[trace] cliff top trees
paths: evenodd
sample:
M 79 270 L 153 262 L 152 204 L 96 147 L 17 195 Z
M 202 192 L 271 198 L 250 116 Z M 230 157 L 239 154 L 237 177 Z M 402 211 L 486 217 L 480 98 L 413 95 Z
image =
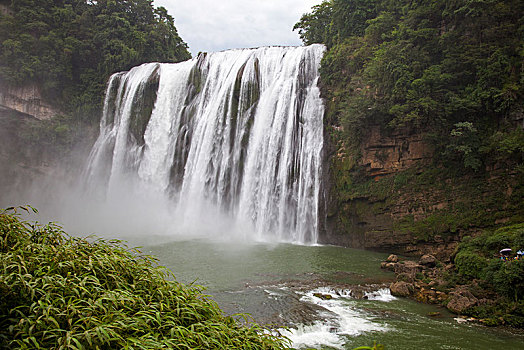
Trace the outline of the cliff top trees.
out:
M 88 118 L 100 108 L 105 83 L 109 75 L 117 71 L 125 70 L 142 63 L 152 61 L 177 62 L 191 58 L 187 46 L 178 35 L 173 19 L 164 8 L 154 8 L 151 0 L 14 0 L 10 1 L 2 0 L 2 4 L 7 10 L 0 14 L 0 81 L 10 84 L 18 84 L 28 81 L 37 81 L 42 88 L 44 95 L 69 110 L 81 110 L 84 118 Z
M 436 135 L 437 148 L 445 149 L 456 123 L 469 122 L 478 130 L 480 139 L 489 140 L 494 130 L 507 125 L 508 130 L 513 128 L 516 120 L 522 120 L 524 95 L 524 50 L 524 3 L 516 0 L 504 1 L 500 0 L 448 1 L 331 0 L 314 7 L 312 13 L 305 14 L 295 26 L 305 44 L 316 42 L 325 43 L 329 49 L 322 63 L 322 79 L 329 94 L 328 98 L 335 101 L 330 110 L 345 129 L 347 139 L 357 138 L 363 124 L 379 124 L 385 129 L 414 128 L 432 132 Z M 486 148 L 476 147 L 480 151 Z

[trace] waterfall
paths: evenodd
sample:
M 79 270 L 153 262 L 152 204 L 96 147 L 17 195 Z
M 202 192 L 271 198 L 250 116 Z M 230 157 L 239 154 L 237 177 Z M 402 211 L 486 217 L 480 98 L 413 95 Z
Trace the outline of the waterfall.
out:
M 213 213 L 231 218 L 236 224 L 249 227 L 248 234 L 259 240 L 313 243 L 317 241 L 320 184 L 322 172 L 323 122 L 324 108 L 317 85 L 319 64 L 324 51 L 320 44 L 306 47 L 267 47 L 200 54 L 196 59 L 176 64 L 147 63 L 111 77 L 108 84 L 99 136 L 89 156 L 86 178 L 89 188 L 101 184 L 107 197 L 116 196 L 122 186 L 145 191 L 159 191 L 167 196 L 187 223 Z

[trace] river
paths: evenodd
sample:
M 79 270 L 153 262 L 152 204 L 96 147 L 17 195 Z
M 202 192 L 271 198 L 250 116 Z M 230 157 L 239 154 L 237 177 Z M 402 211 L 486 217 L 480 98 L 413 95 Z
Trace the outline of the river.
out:
M 310 246 L 286 244 L 236 243 L 229 241 L 192 240 L 170 241 L 164 237 L 152 237 L 131 241 L 142 245 L 142 253 L 157 256 L 160 264 L 171 270 L 180 282 L 199 285 L 229 314 L 248 313 L 259 323 L 272 324 L 293 341 L 295 348 L 348 349 L 377 342 L 385 345 L 387 349 L 523 349 L 524 335 L 513 330 L 498 328 L 489 328 L 476 324 L 464 322 L 441 307 L 421 304 L 410 300 L 391 296 L 386 286 L 394 279 L 394 273 L 379 269 L 380 263 L 388 254 L 331 246 Z

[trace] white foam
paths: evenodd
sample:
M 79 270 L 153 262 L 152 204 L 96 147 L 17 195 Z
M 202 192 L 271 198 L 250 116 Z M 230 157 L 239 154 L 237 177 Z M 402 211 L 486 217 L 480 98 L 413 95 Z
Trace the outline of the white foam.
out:
M 292 347 L 298 348 L 305 347 L 310 347 L 317 348 L 321 346 L 328 346 L 342 350 L 345 343 L 345 336 L 355 336 L 367 332 L 388 331 L 389 329 L 387 325 L 375 322 L 372 316 L 362 311 L 357 310 L 350 305 L 351 292 L 348 290 L 337 290 L 326 287 L 321 287 L 306 293 L 301 297 L 301 301 L 321 306 L 326 311 L 320 315 L 325 319 L 318 321 L 311 325 L 298 325 L 296 328 L 282 331 L 282 334 L 288 337 L 292 342 Z M 314 296 L 318 293 L 322 294 L 323 297 Z
M 397 299 L 397 298 L 391 295 L 391 292 L 389 288 L 383 288 L 376 291 L 370 292 L 366 292 L 365 294 L 365 298 L 366 296 L 368 300 L 376 300 L 385 302 L 389 302 Z
M 272 299 L 278 299 L 278 298 L 283 296 L 283 294 L 273 290 L 264 289 L 264 292 L 267 293 L 269 298 Z
M 331 328 L 329 325 L 318 322 L 310 326 L 298 325 L 297 329 L 281 330 L 280 333 L 291 340 L 293 348 L 300 348 L 304 347 L 313 348 L 319 348 L 322 346 L 327 346 L 339 349 L 343 349 L 344 341 L 338 334 L 331 332 Z

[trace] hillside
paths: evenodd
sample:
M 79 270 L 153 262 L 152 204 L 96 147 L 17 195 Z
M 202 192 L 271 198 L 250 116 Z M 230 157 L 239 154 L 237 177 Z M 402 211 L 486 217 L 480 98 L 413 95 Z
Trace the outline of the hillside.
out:
M 48 104 L 65 113 L 72 114 L 83 120 L 96 119 L 100 114 L 105 85 L 110 74 L 131 68 L 142 63 L 155 61 L 176 62 L 190 58 L 187 46 L 178 35 L 172 16 L 162 7 L 155 8 L 150 0 L 120 1 L 90 1 L 68 0 L 61 1 L 41 0 L 0 0 L 0 7 L 0 76 L 0 86 L 3 94 L 15 91 L 24 91 L 24 87 L 36 85 L 38 90 L 35 94 Z
M 327 138 L 330 144 L 328 154 L 330 187 L 327 208 L 328 222 L 324 242 L 419 255 L 429 251 L 448 259 L 463 236 L 494 228 L 503 223 L 521 223 L 524 219 L 524 109 L 523 67 L 524 5 L 518 1 L 459 1 L 451 3 L 444 1 L 389 1 L 333 0 L 314 7 L 312 12 L 304 15 L 295 26 L 305 44 L 323 43 L 329 47 L 321 66 L 321 78 L 328 109 L 325 122 Z
M 324 43 L 328 48 L 321 65 L 322 94 L 328 104 L 325 121 L 326 159 L 326 223 L 322 242 L 422 257 L 419 262 L 383 263 L 384 267 L 395 271 L 398 279 L 390 287 L 393 294 L 425 302 L 442 304 L 455 313 L 470 316 L 486 325 L 524 326 L 524 311 L 521 292 L 524 283 L 523 260 L 502 260 L 498 258 L 500 249 L 511 248 L 513 253 L 524 248 L 524 84 L 524 3 L 517 1 L 481 0 L 477 1 L 397 1 L 334 0 L 325 1 L 303 16 L 296 26 L 305 44 Z

